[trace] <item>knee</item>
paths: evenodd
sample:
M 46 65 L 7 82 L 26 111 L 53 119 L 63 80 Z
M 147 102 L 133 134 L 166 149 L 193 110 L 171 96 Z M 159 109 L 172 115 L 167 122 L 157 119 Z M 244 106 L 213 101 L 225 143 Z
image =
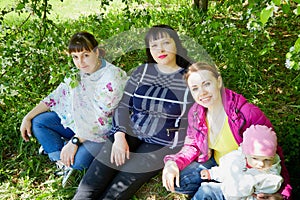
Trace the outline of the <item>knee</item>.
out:
M 39 115 L 35 116 L 32 120 L 32 131 L 34 135 L 34 136 L 38 137 L 39 136 L 39 132 L 38 130 L 41 126 L 41 120 L 42 122 L 41 117 L 42 116 Z
M 31 122 L 32 122 L 32 130 L 35 135 L 38 134 L 39 134 L 39 129 L 42 129 L 50 125 L 48 124 L 50 123 L 54 123 L 55 119 L 56 118 L 54 118 L 56 114 L 53 112 L 45 112 L 37 115 L 33 118 Z
M 57 114 L 54 112 L 45 112 L 41 113 L 37 115 L 32 119 L 32 123 L 39 124 L 44 124 L 46 122 L 50 120 L 51 121 L 53 121 L 55 118 Z
M 45 135 L 43 130 L 45 129 L 42 127 L 45 127 L 41 124 L 39 119 L 38 118 L 34 118 L 32 121 L 32 132 L 33 134 L 36 138 L 40 138 L 44 136 Z
M 197 171 L 193 171 L 195 172 L 190 172 L 189 174 L 185 173 L 180 175 L 180 184 L 183 185 L 195 184 L 199 184 L 200 185 L 202 181 L 201 176 L 200 178 L 200 173 Z
M 206 187 L 204 187 L 200 186 L 196 193 L 194 195 L 192 199 L 193 200 L 201 199 L 204 200 L 213 199 L 213 197 L 212 199 L 209 192 L 211 191 Z
M 219 186 L 218 184 L 210 182 L 203 182 L 194 196 L 193 199 L 214 200 L 212 199 L 224 199 L 222 195 L 222 192 L 218 186 Z
M 32 126 L 33 126 L 40 123 L 41 120 L 39 119 L 41 118 L 40 115 L 38 115 L 34 117 L 31 122 L 32 122 Z
M 45 123 L 45 115 L 44 117 L 45 113 L 41 113 L 41 114 L 35 116 L 32 120 L 32 128 L 35 128 L 40 126 Z

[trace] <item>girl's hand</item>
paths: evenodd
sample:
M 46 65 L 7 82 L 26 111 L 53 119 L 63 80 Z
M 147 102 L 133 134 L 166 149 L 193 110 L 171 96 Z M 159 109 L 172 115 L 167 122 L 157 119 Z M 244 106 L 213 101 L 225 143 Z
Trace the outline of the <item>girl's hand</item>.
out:
M 163 170 L 162 177 L 163 186 L 167 189 L 167 191 L 175 192 L 174 183 L 174 178 L 177 187 L 181 187 L 179 185 L 179 169 L 176 163 L 177 162 L 171 161 L 167 161 Z
M 65 165 L 65 166 L 69 167 L 74 164 L 74 160 L 76 153 L 78 149 L 78 146 L 72 143 L 73 142 L 68 142 L 62 149 L 60 156 L 61 160 Z
M 29 119 L 26 117 L 24 117 L 21 124 L 20 129 L 21 135 L 23 139 L 27 142 L 29 141 L 30 137 L 32 137 L 31 129 L 32 123 L 31 124 L 31 119 Z
M 201 169 L 200 176 L 201 174 L 201 179 L 206 180 L 204 179 L 210 180 L 211 179 L 209 171 L 206 169 L 202 170 Z
M 125 162 L 126 158 L 129 159 L 129 153 L 130 155 L 129 147 L 127 141 L 125 137 L 125 133 L 121 132 L 116 132 L 114 136 L 115 140 L 112 146 L 111 157 L 111 163 L 115 163 L 117 167 L 118 166 L 123 165 Z

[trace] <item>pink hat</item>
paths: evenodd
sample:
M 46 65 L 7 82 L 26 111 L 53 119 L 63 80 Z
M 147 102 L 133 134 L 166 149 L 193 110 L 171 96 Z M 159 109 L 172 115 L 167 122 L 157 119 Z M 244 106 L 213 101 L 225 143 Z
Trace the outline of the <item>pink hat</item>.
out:
M 260 125 L 251 125 L 250 127 L 246 129 L 243 135 L 243 139 L 242 148 L 243 153 L 247 155 L 266 156 L 273 156 L 276 154 L 277 146 L 277 140 L 276 133 L 270 128 L 266 126 Z

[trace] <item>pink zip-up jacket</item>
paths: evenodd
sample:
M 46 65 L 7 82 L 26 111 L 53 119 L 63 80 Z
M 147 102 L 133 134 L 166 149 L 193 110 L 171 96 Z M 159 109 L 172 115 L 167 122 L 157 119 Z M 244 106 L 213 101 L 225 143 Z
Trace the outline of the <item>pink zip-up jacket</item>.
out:
M 182 170 L 192 162 L 194 161 L 201 162 L 206 162 L 208 159 L 208 142 L 207 140 L 208 130 L 206 122 L 206 113 L 207 109 L 196 103 L 190 108 L 188 115 L 188 124 L 187 134 L 183 148 L 176 154 L 164 156 L 164 162 L 171 160 L 176 162 L 179 169 Z M 224 108 L 228 118 L 228 122 L 232 133 L 239 146 L 243 139 L 243 132 L 253 124 L 254 125 L 258 124 L 267 126 L 273 128 L 270 121 L 258 107 L 248 102 L 243 96 L 225 88 L 222 96 Z M 278 146 L 277 152 L 280 157 L 282 169 L 281 174 L 284 179 L 284 181 L 279 192 L 285 197 L 290 198 L 292 189 L 290 185 L 289 175 L 286 167 L 284 164 L 284 159 L 282 149 Z

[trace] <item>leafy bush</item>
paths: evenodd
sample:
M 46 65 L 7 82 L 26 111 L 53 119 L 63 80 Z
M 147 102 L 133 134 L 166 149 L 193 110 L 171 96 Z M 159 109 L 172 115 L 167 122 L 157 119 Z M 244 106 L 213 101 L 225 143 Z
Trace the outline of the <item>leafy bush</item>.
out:
M 226 86 L 242 94 L 252 102 L 259 106 L 271 120 L 278 135 L 279 143 L 285 152 L 286 164 L 290 172 L 295 197 L 300 194 L 299 181 L 300 157 L 299 152 L 300 130 L 299 119 L 300 113 L 299 108 L 300 86 L 299 71 L 285 68 L 286 52 L 291 52 L 290 57 L 299 61 L 299 52 L 289 48 L 296 45 L 300 27 L 298 25 L 300 21 L 296 15 L 287 13 L 277 13 L 276 17 L 268 19 L 267 26 L 260 22 L 259 16 L 265 5 L 249 1 L 250 5 L 243 5 L 238 1 L 210 1 L 209 9 L 206 13 L 200 12 L 189 5 L 190 1 L 168 1 L 169 3 L 162 1 L 119 1 L 114 1 L 109 5 L 109 1 L 102 1 L 101 10 L 97 13 L 72 20 L 66 21 L 61 20 L 53 21 L 44 18 L 42 12 L 37 16 L 30 16 L 27 21 L 13 22 L 8 19 L 0 19 L 1 24 L 0 43 L 0 61 L 2 66 L 0 76 L 0 112 L 1 116 L 0 133 L 1 142 L 0 157 L 0 199 L 70 199 L 76 188 L 62 189 L 60 185 L 60 180 L 53 176 L 54 167 L 45 157 L 37 156 L 38 143 L 33 139 L 31 143 L 24 143 L 20 137 L 19 127 L 23 117 L 35 105 L 61 82 L 65 76 L 71 76 L 74 68 L 70 58 L 65 52 L 69 39 L 73 33 L 83 30 L 93 33 L 107 51 L 107 58 L 115 64 L 128 71 L 142 63 L 145 59 L 144 49 L 140 48 L 143 44 L 142 35 L 139 31 L 155 24 L 165 23 L 171 25 L 178 31 L 189 51 L 190 56 L 196 60 L 204 59 L 215 62 L 220 68 Z M 158 199 L 174 198 L 174 194 L 169 194 L 162 188 L 159 177 L 155 177 L 137 193 L 135 199 L 141 199 L 154 196 Z

